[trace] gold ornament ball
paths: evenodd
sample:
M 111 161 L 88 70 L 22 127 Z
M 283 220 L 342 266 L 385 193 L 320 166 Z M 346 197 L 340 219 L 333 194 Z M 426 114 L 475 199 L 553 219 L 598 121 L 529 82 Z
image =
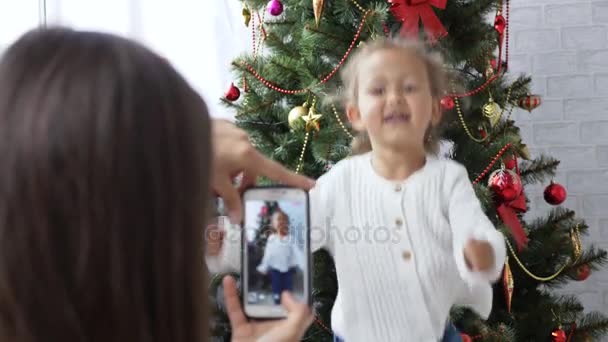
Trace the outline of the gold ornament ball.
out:
M 519 153 L 522 158 L 526 160 L 530 160 L 531 159 L 531 155 L 528 147 L 524 144 L 522 144 L 519 150 Z
M 289 112 L 288 117 L 288 123 L 291 128 L 295 130 L 304 128 L 305 124 L 305 122 L 301 119 L 302 117 L 307 115 L 309 110 L 306 106 L 298 106 L 296 107 L 295 107 Z

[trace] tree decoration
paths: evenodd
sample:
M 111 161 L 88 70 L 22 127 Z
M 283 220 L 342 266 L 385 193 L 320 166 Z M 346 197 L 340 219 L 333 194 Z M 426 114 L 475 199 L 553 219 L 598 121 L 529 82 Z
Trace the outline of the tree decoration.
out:
M 510 314 L 511 310 L 511 306 L 512 298 L 514 290 L 514 279 L 508 262 L 508 258 L 507 256 L 503 270 L 503 285 L 506 303 L 507 303 L 507 310 Z
M 306 124 L 306 131 L 309 132 L 313 130 L 313 129 L 319 132 L 320 128 L 318 121 L 322 116 L 322 115 L 317 113 L 315 108 L 316 102 L 316 98 L 314 98 L 312 102 L 312 104 L 308 111 L 307 115 L 302 117 L 302 119 Z
M 565 188 L 560 184 L 551 181 L 551 184 L 546 187 L 544 191 L 544 198 L 546 202 L 552 205 L 560 205 L 565 201 L 567 197 L 567 193 Z
M 302 118 L 307 114 L 309 110 L 306 103 L 301 106 L 294 107 L 289 113 L 288 116 L 288 123 L 290 127 L 291 128 L 295 130 L 304 127 L 304 123 Z
M 249 27 L 249 25 L 251 18 L 251 14 L 250 10 L 246 7 L 244 7 L 242 11 L 242 14 L 244 22 L 246 27 Z
M 508 156 L 503 158 L 503 162 L 506 168 L 510 170 L 512 170 L 516 168 L 517 160 L 515 155 L 511 155 L 513 156 Z
M 446 96 L 442 98 L 440 102 L 443 109 L 447 111 L 453 109 L 455 106 L 455 102 L 453 98 L 449 96 Z
M 583 264 L 576 269 L 576 280 L 579 281 L 583 281 L 587 279 L 589 277 L 591 270 L 588 264 Z
M 570 238 L 572 243 L 573 249 L 573 259 L 572 257 L 573 262 L 576 262 L 581 257 L 582 253 L 582 242 L 580 236 L 579 228 L 577 224 L 570 232 Z
M 447 0 L 388 0 L 391 5 L 390 10 L 394 17 L 398 20 L 402 22 L 401 35 L 405 37 L 418 37 L 419 33 L 419 24 L 421 21 L 428 38 L 431 43 L 433 43 L 449 34 L 435 13 L 432 7 L 441 9 L 445 9 Z
M 526 160 L 530 160 L 531 159 L 531 155 L 529 149 L 526 144 L 521 144 L 519 150 L 519 156 Z
M 229 88 L 225 94 L 225 98 L 229 101 L 235 101 L 239 99 L 240 95 L 240 90 L 232 82 Z
M 521 193 L 523 188 L 521 182 L 518 175 L 514 171 L 502 168 L 495 171 L 490 175 L 488 185 L 498 198 L 502 202 L 509 202 L 515 200 Z
M 319 26 L 321 18 L 323 13 L 323 9 L 325 0 L 312 0 L 313 6 L 313 10 L 315 18 L 315 22 L 317 27 Z
M 500 106 L 495 102 L 494 101 L 491 95 L 490 96 L 488 102 L 483 107 L 483 112 L 485 117 L 488 118 L 492 127 L 496 126 L 496 125 L 500 119 L 502 112 Z
M 494 27 L 501 37 L 502 37 L 506 28 L 507 24 L 506 20 L 502 14 L 502 11 L 499 10 L 496 15 L 494 23 Z
M 566 342 L 566 333 L 562 328 L 560 325 L 558 328 L 552 331 L 551 336 L 551 341 L 554 342 Z
M 541 105 L 542 100 L 540 95 L 531 95 L 529 94 L 519 99 L 518 104 L 518 106 L 530 112 Z
M 279 0 L 270 0 L 267 6 L 268 13 L 273 16 L 278 16 L 282 14 L 284 8 L 283 3 Z
M 522 250 L 528 243 L 528 238 L 517 215 L 518 212 L 525 212 L 527 208 L 519 176 L 512 171 L 502 169 L 494 172 L 490 179 L 489 186 L 497 196 L 497 213 L 502 220 L 510 229 L 511 233 L 517 244 L 518 250 Z

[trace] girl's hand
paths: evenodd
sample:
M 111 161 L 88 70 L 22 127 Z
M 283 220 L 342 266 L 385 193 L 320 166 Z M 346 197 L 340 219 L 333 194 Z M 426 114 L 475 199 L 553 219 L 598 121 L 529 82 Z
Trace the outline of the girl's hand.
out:
M 494 252 L 491 244 L 485 241 L 471 239 L 466 243 L 464 250 L 464 254 L 467 265 L 471 270 L 481 272 L 487 271 L 491 269 L 494 265 L 495 261 Z
M 236 282 L 232 277 L 226 276 L 223 280 L 224 294 L 225 302 L 229 319 L 232 327 L 232 342 L 262 341 L 285 342 L 300 341 L 309 326 L 312 322 L 312 315 L 310 309 L 307 305 L 298 302 L 287 292 L 283 293 L 281 301 L 288 313 L 287 318 L 282 320 L 265 322 L 251 322 L 247 320 L 243 312 L 237 291 Z

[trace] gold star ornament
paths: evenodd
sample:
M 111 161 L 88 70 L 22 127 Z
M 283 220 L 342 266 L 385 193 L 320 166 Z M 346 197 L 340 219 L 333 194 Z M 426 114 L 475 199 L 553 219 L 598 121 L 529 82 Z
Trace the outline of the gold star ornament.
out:
M 306 116 L 302 116 L 302 119 L 305 121 L 306 125 L 306 131 L 309 132 L 313 130 L 314 129 L 318 131 L 320 130 L 320 127 L 318 121 L 322 116 L 322 114 L 317 114 L 314 109 L 314 107 L 311 107 Z

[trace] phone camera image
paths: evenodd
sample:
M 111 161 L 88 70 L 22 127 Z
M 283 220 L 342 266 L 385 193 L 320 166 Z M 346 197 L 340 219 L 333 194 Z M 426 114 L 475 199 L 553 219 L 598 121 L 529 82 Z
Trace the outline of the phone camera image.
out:
M 297 301 L 306 301 L 305 294 L 307 290 L 305 275 L 308 265 L 306 240 L 307 226 L 307 217 L 306 202 L 302 200 L 287 199 L 274 201 L 262 200 L 250 200 L 245 203 L 245 244 L 244 249 L 247 254 L 245 267 L 247 274 L 247 293 L 244 299 L 248 305 L 272 306 L 281 305 L 281 293 L 289 290 Z

